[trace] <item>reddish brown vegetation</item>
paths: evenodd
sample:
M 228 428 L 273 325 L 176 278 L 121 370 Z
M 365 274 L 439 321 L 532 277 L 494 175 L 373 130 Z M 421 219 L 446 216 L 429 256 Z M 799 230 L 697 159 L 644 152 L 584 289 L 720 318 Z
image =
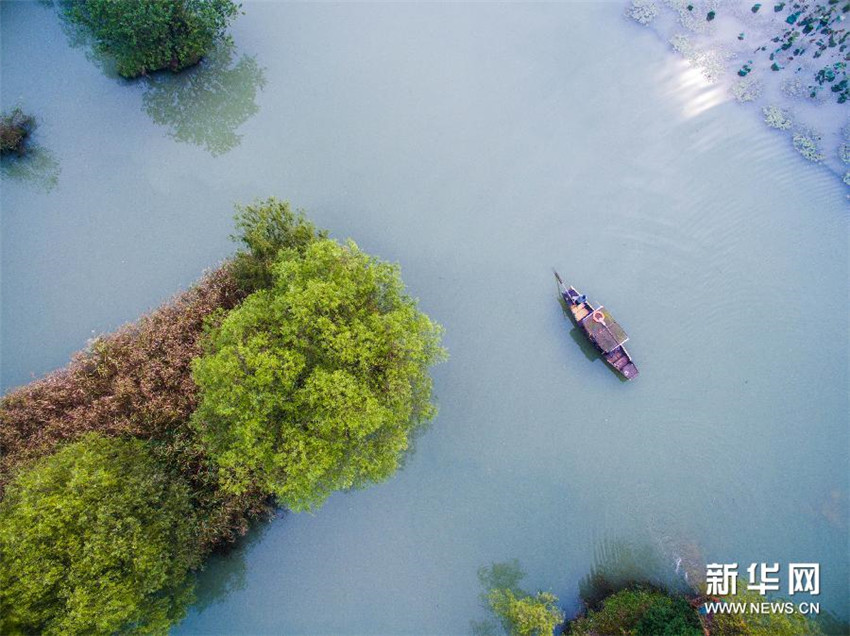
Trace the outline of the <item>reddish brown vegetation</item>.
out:
M 248 518 L 268 510 L 267 500 L 259 491 L 236 497 L 219 491 L 216 470 L 207 459 L 188 422 L 197 400 L 197 389 L 191 376 L 191 360 L 201 354 L 201 339 L 205 322 L 236 306 L 244 296 L 226 265 L 208 274 L 195 286 L 144 317 L 94 341 L 87 351 L 78 353 L 67 367 L 11 392 L 0 401 L 0 489 L 4 486 L 16 469 L 30 461 L 50 453 L 61 443 L 73 441 L 86 432 L 95 431 L 108 436 L 129 435 L 149 440 L 164 459 L 190 481 L 199 515 L 199 538 L 204 551 L 247 530 Z
M 31 116 L 24 114 L 20 108 L 16 108 L 8 115 L 4 115 L 0 116 L 0 155 L 14 153 L 21 155 L 25 154 L 25 142 L 34 129 L 36 124 L 35 119 Z

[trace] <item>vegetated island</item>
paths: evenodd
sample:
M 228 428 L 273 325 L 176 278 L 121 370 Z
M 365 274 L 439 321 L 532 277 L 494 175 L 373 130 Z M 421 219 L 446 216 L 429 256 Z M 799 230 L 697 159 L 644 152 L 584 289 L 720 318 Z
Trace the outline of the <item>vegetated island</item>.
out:
M 190 289 L 133 324 L 96 339 L 65 368 L 7 394 L 0 402 L 0 486 L 4 489 L 0 510 L 0 633 L 79 634 L 162 633 L 183 616 L 192 596 L 191 573 L 210 552 L 228 544 L 279 505 L 294 510 L 315 510 L 336 490 L 362 487 L 388 478 L 398 467 L 414 436 L 434 414 L 429 367 L 444 358 L 440 329 L 405 292 L 398 268 L 363 252 L 352 242 L 337 243 L 284 203 L 271 199 L 238 209 L 237 223 L 242 250 Z
M 134 78 L 159 70 L 178 71 L 198 63 L 225 35 L 226 28 L 239 11 L 240 5 L 230 0 L 73 0 L 63 5 L 64 12 L 69 21 L 86 29 L 93 39 L 98 49 L 115 60 L 118 73 L 125 78 Z
M 555 595 L 546 591 L 528 592 L 519 585 L 525 575 L 517 559 L 480 568 L 478 575 L 483 591 L 481 599 L 493 620 L 472 623 L 472 631 L 477 636 L 495 636 L 500 633 L 515 636 L 550 636 L 553 632 L 574 636 L 813 636 L 823 634 L 818 624 L 798 613 L 790 614 L 773 613 L 759 614 L 703 613 L 700 609 L 710 598 L 695 590 L 687 592 L 671 590 L 649 582 L 631 581 L 616 584 L 596 577 L 593 593 L 583 600 L 586 608 L 576 617 L 567 621 Z M 747 591 L 746 582 L 738 581 L 738 593 L 724 598 L 727 602 L 755 603 L 760 604 L 766 599 L 754 591 Z

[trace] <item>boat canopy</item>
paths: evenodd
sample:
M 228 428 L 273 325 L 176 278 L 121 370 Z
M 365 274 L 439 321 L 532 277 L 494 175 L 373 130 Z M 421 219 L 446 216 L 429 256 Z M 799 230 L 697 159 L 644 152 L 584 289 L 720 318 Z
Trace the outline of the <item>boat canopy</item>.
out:
M 628 339 L 627 335 L 621 327 L 604 307 L 600 307 L 583 319 L 582 323 L 589 336 L 604 353 L 608 353 L 625 343 Z M 600 312 L 602 320 L 598 320 Z

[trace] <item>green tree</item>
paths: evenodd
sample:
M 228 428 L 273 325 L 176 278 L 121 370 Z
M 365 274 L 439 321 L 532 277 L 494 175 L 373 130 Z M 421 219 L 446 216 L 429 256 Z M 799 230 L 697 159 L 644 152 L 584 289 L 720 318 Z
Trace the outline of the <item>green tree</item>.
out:
M 397 468 L 415 430 L 434 415 L 428 367 L 443 358 L 439 327 L 417 309 L 416 302 L 405 294 L 398 268 L 363 253 L 352 241 L 343 246 L 329 239 L 318 239 L 299 251 L 298 246 L 278 252 L 272 287 L 255 292 L 211 331 L 205 354 L 192 365 L 202 398 L 193 419 L 221 472 L 225 489 L 238 493 L 254 484 L 276 495 L 280 503 L 297 511 L 317 508 L 334 490 L 360 487 L 388 478 Z
M 506 632 L 512 636 L 551 636 L 554 630 L 564 619 L 564 615 L 557 604 L 558 598 L 549 592 L 539 592 L 535 595 L 517 594 L 509 589 L 495 589 L 490 592 L 489 597 L 490 606 L 495 615 L 500 619 Z
M 499 622 L 504 631 L 511 636 L 551 636 L 554 630 L 566 618 L 557 604 L 558 598 L 549 592 L 538 591 L 534 596 L 520 588 L 520 581 L 526 576 L 517 559 L 502 563 L 495 563 L 479 569 L 478 578 L 484 591 L 481 596 L 483 603 Z M 491 621 L 472 623 L 473 632 L 482 636 L 489 636 L 498 632 L 498 626 Z
M 274 282 L 273 267 L 280 251 L 285 248 L 303 254 L 309 244 L 318 238 L 326 238 L 327 232 L 317 230 L 313 224 L 307 220 L 301 212 L 293 212 L 288 202 L 282 202 L 273 197 L 245 206 L 237 206 L 236 225 L 238 233 L 230 237 L 242 244 L 242 249 L 238 251 L 233 260 L 232 270 L 241 289 L 248 292 L 271 288 Z
M 135 77 L 162 69 L 178 70 L 196 64 L 223 36 L 228 24 L 238 12 L 239 6 L 231 0 L 74 0 L 67 9 L 71 21 L 84 26 L 91 32 L 100 50 L 115 58 L 118 72 L 125 77 Z
M 165 633 L 169 625 L 181 616 L 192 593 L 185 574 L 198 563 L 192 534 L 193 516 L 186 485 L 160 467 L 143 441 L 110 439 L 91 434 L 33 465 L 13 479 L 0 506 L 0 551 L 4 557 L 0 574 L 0 633 L 61 634 Z

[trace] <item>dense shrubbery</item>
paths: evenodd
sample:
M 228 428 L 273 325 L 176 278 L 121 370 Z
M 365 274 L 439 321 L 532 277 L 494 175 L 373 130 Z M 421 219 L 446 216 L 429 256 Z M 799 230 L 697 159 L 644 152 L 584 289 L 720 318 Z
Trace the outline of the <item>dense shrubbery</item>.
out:
M 198 563 L 192 509 L 187 485 L 177 476 L 168 474 L 143 441 L 110 439 L 91 434 L 20 473 L 9 485 L 0 509 L 0 552 L 4 556 L 0 573 L 0 633 L 57 634 L 112 633 L 125 630 L 140 633 L 165 633 L 169 625 L 182 615 L 189 589 L 186 583 L 187 571 Z
M 711 599 L 693 594 L 685 596 L 643 585 L 634 585 L 613 593 L 604 598 L 599 605 L 588 610 L 587 614 L 570 622 L 567 633 L 573 636 L 596 636 L 600 634 L 628 634 L 632 636 L 700 636 L 706 632 L 714 636 L 815 636 L 822 633 L 818 625 L 803 614 L 764 613 L 715 613 L 701 616 L 693 606 Z M 744 591 L 737 595 L 724 597 L 724 601 L 762 604 L 766 599 L 756 592 Z M 741 580 L 739 588 L 744 589 L 746 584 Z
M 256 483 L 292 510 L 315 509 L 335 490 L 362 486 L 388 478 L 396 469 L 415 429 L 433 415 L 429 366 L 441 358 L 440 328 L 415 308 L 417 303 L 406 295 L 397 268 L 364 254 L 351 241 L 344 246 L 325 238 L 306 243 L 294 235 L 286 240 L 293 247 L 281 250 L 273 267 L 274 286 L 254 293 L 212 330 L 206 354 L 194 362 L 194 375 L 203 399 L 193 417 L 211 454 L 224 473 L 227 490 L 239 494 Z M 269 232 L 264 229 L 244 234 L 262 247 L 255 252 L 257 269 L 265 270 Z M 242 259 L 243 271 L 254 272 L 247 259 Z M 262 220 L 250 227 L 265 228 Z
M 135 77 L 162 69 L 179 70 L 197 63 L 224 35 L 225 29 L 239 10 L 239 6 L 231 0 L 76 0 L 69 5 L 68 14 L 72 21 L 82 25 L 89 30 L 102 50 L 116 60 L 118 72 L 125 77 Z
M 578 618 L 571 623 L 569 633 L 578 636 L 592 636 L 598 634 L 630 634 L 634 636 L 701 636 L 703 632 L 696 612 L 685 597 L 672 595 L 652 588 L 636 587 L 622 590 L 607 597 L 598 609 L 590 609 L 586 616 Z
M 191 361 L 201 355 L 204 327 L 221 320 L 226 312 L 236 307 L 248 293 L 270 285 L 272 261 L 280 248 L 303 248 L 315 238 L 325 236 L 299 214 L 293 213 L 288 204 L 271 199 L 238 209 L 236 238 L 244 245 L 232 261 L 205 276 L 198 284 L 139 321 L 93 341 L 89 349 L 76 355 L 69 366 L 5 395 L 0 402 L 0 490 L 17 468 L 54 451 L 61 443 L 75 440 L 87 432 L 97 432 L 109 436 L 133 436 L 152 441 L 153 450 L 188 479 L 194 504 L 197 509 L 198 539 L 204 552 L 245 532 L 251 518 L 269 511 L 268 493 L 248 486 L 238 494 L 221 489 L 217 465 L 211 461 L 195 430 L 187 424 L 198 402 L 197 388 L 191 376 Z
M 0 116 L 0 154 L 16 153 L 20 155 L 24 153 L 26 140 L 35 128 L 35 119 L 31 116 L 27 115 L 19 108 L 15 108 L 7 115 Z

